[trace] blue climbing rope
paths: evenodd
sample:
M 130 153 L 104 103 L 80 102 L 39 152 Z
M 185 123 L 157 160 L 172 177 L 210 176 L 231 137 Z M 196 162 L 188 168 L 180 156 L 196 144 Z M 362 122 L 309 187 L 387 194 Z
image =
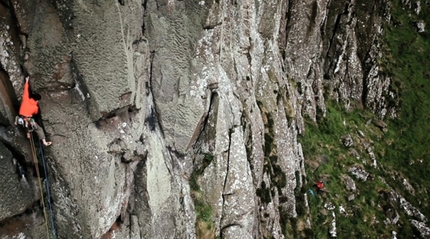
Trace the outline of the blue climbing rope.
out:
M 47 195 L 47 202 L 50 214 L 50 220 L 51 228 L 53 239 L 57 239 L 56 230 L 54 221 L 53 206 L 52 208 L 51 196 L 49 180 L 47 166 L 43 150 L 42 143 L 43 142 L 39 141 L 40 151 L 40 153 L 44 170 L 45 176 L 45 187 Z

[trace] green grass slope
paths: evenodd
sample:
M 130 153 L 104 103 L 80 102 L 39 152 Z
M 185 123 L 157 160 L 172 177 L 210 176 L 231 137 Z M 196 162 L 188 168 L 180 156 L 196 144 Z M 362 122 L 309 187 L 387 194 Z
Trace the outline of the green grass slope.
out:
M 310 216 L 312 227 L 311 233 L 304 235 L 295 235 L 295 237 L 329 238 L 329 231 L 332 219 L 331 211 L 325 208 L 324 204 L 331 202 L 335 207 L 338 238 L 392 238 L 392 231 L 397 231 L 397 238 L 412 238 L 420 234 L 409 224 L 411 217 L 387 199 L 391 188 L 395 190 L 428 218 L 430 214 L 429 200 L 430 180 L 430 36 L 429 29 L 423 33 L 417 33 L 416 22 L 423 20 L 427 27 L 430 28 L 430 8 L 428 3 L 422 3 L 420 15 L 396 2 L 392 6 L 392 18 L 390 23 L 385 26 L 384 37 L 384 56 L 380 61 L 383 73 L 392 78 L 391 88 L 399 94 L 398 118 L 385 121 L 388 130 L 384 132 L 371 122 L 375 118 L 371 113 L 361 110 L 350 112 L 345 111 L 332 102 L 328 102 L 327 117 L 316 125 L 309 121 L 307 125 L 307 130 L 300 140 L 303 145 L 308 175 L 308 185 L 302 192 L 310 190 L 314 182 L 321 179 L 326 180 L 326 191 L 313 196 L 309 193 Z M 366 181 L 358 180 L 348 171 L 352 165 L 359 165 L 371 175 Z M 345 175 L 354 179 L 357 188 L 355 192 L 345 189 Z M 395 225 L 384 223 L 394 209 L 401 217 Z M 350 147 L 345 147 L 342 143 L 342 137 L 349 134 L 355 143 Z M 373 150 L 378 166 L 374 166 L 368 151 L 369 146 Z M 404 184 L 405 179 L 412 186 L 413 191 Z M 340 205 L 346 210 L 343 214 L 339 210 Z

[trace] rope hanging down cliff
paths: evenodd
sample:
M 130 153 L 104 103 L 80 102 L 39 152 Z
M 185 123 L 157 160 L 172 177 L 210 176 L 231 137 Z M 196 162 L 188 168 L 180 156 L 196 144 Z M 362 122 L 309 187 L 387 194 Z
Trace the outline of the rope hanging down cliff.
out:
M 40 153 L 44 170 L 45 176 L 45 187 L 47 195 L 46 194 L 46 199 L 47 201 L 50 214 L 50 220 L 51 228 L 53 239 L 55 239 L 57 238 L 56 234 L 56 230 L 54 221 L 54 217 L 51 199 L 50 185 L 49 180 L 47 166 L 42 145 L 42 142 L 39 141 Z
M 41 204 L 42 204 L 45 221 L 45 224 L 47 232 L 47 238 L 51 238 L 50 236 L 48 222 L 48 216 L 46 210 L 45 201 L 44 199 L 43 188 L 40 175 L 39 168 L 38 160 L 36 152 L 35 143 L 33 139 L 33 135 L 31 133 L 30 138 L 30 143 L 32 155 L 33 160 L 37 177 L 39 189 Z M 40 141 L 40 154 L 42 162 L 44 168 L 45 180 L 44 179 L 45 185 L 45 189 L 47 193 L 46 198 L 47 203 L 48 203 L 50 218 L 50 224 L 51 228 L 52 236 L 53 239 L 57 239 L 52 206 L 51 200 L 50 187 L 48 177 L 48 173 L 46 165 L 46 161 L 44 157 L 43 149 Z

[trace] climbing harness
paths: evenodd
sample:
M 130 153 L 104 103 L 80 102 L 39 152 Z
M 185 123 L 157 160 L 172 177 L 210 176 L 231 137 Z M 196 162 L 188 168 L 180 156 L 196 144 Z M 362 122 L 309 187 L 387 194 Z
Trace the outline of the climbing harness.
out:
M 15 125 L 20 125 L 28 130 L 28 132 L 31 132 L 35 130 L 34 122 L 35 122 L 33 118 L 32 117 L 16 116 L 15 119 Z

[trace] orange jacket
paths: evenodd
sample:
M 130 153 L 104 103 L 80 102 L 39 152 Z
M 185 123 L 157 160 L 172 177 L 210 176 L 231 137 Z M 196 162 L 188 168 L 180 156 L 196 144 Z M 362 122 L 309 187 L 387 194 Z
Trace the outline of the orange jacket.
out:
M 24 88 L 21 106 L 20 107 L 19 114 L 22 116 L 32 117 L 33 115 L 38 113 L 39 110 L 38 103 L 37 101 L 29 97 L 29 82 L 26 82 L 24 86 Z

